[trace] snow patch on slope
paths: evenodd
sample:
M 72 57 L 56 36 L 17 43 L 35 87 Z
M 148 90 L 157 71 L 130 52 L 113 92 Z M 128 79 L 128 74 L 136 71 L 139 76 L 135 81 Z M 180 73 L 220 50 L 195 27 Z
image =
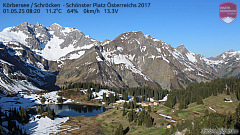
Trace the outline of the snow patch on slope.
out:
M 126 69 L 131 70 L 131 71 L 140 75 L 146 80 L 148 80 L 152 81 L 151 79 L 146 76 L 131 63 L 130 59 L 134 59 L 135 55 L 131 56 L 133 55 L 128 56 L 128 55 L 117 54 L 113 54 L 117 51 L 116 50 L 110 51 L 106 50 L 108 51 L 104 51 L 100 53 L 104 56 L 105 60 L 105 62 L 108 66 L 108 63 L 117 64 L 117 65 L 120 64 L 124 64 L 126 68 Z M 99 57 L 97 55 L 96 59 L 99 61 L 104 61 Z
M 61 132 L 60 128 L 62 127 L 61 125 L 67 121 L 68 119 L 69 121 L 69 117 L 57 118 L 56 118 L 53 120 L 49 119 L 51 118 L 45 117 L 41 117 L 40 119 L 36 116 L 41 116 L 39 115 L 35 115 L 34 117 L 30 118 L 30 122 L 24 125 L 23 127 L 26 129 L 28 135 L 29 134 L 37 135 L 42 134 L 55 134 Z
M 116 64 L 125 64 L 126 68 L 130 70 L 135 73 L 140 74 L 138 75 L 144 76 L 142 77 L 146 80 L 152 80 L 147 77 L 139 70 L 128 60 L 125 58 L 128 56 L 120 54 L 118 55 L 114 55 L 113 59 L 113 63 Z
M 17 32 L 15 32 L 11 31 L 11 28 L 13 27 L 10 27 L 5 29 L 1 32 L 0 33 L 0 41 L 14 41 L 21 42 L 19 43 L 26 45 L 27 47 L 27 44 L 25 40 L 26 38 L 27 40 L 28 36 L 22 32 L 21 31 Z
M 73 54 L 72 53 L 69 57 L 69 59 L 75 59 L 80 58 L 83 54 L 84 56 L 85 51 L 80 51 L 80 52 Z
M 77 59 L 84 55 L 85 53 L 85 51 L 78 51 L 80 52 L 73 53 L 68 56 L 60 58 L 60 60 L 64 60 L 69 59 L 74 60 L 72 59 Z
M 117 50 L 121 52 L 123 51 L 123 48 L 121 47 L 117 47 Z
M 65 41 L 62 39 L 58 39 L 60 38 L 56 36 L 52 36 L 54 37 L 48 42 L 43 50 L 33 50 L 39 55 L 47 59 L 52 61 L 56 61 L 60 58 L 64 56 L 65 56 L 71 52 L 84 49 L 89 49 L 93 47 L 95 45 L 93 44 L 87 45 L 80 47 L 75 47 L 73 46 L 75 45 L 71 44 L 67 47 L 61 48 L 60 45 Z M 82 56 L 85 52 L 86 51 L 80 51 L 80 53 L 76 54 L 74 54 L 70 55 L 69 59 L 76 59 Z
M 25 80 L 21 80 L 9 79 L 6 75 L 4 78 L 0 77 L 0 89 L 2 86 L 2 90 L 3 88 L 5 89 L 12 92 L 17 93 L 20 91 L 25 90 L 35 91 L 39 91 L 42 90 L 38 88 L 33 85 L 29 82 Z M 0 74 L 2 74 L 1 72 Z
M 36 50 L 35 51 L 40 55 L 49 60 L 53 60 L 54 61 L 58 59 L 63 56 L 64 56 L 68 53 L 73 50 L 72 47 L 73 49 L 73 45 L 71 48 L 71 46 L 67 48 L 61 49 L 59 45 L 65 41 L 62 39 L 57 38 L 59 37 L 53 36 L 53 38 L 47 43 L 45 47 L 42 51 Z
M 196 57 L 195 59 L 195 54 L 191 52 L 190 52 L 185 55 L 189 58 L 187 59 L 193 63 L 197 62 Z

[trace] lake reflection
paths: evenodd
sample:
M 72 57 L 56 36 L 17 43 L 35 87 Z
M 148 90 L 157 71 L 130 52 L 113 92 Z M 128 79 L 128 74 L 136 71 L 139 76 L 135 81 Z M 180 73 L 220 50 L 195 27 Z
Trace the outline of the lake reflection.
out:
M 99 106 L 82 105 L 73 104 L 53 104 L 49 105 L 46 105 L 45 108 L 50 107 L 48 108 L 54 109 L 55 114 L 58 115 L 69 116 L 73 117 L 83 115 L 88 117 L 91 116 L 97 116 L 97 115 L 102 113 L 106 111 L 107 109 L 105 107 Z

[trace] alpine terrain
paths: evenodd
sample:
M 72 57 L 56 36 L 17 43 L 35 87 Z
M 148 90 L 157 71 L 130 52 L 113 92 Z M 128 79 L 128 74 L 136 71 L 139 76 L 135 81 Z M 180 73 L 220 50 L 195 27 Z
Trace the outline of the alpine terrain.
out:
M 155 38 L 150 35 L 145 35 L 140 31 L 134 32 L 132 31 L 121 34 L 113 40 L 98 41 L 83 33 L 83 32 L 74 28 L 63 27 L 55 23 L 48 27 L 38 24 L 23 23 L 17 26 L 6 28 L 0 32 L 0 89 L 5 93 L 15 93 L 19 91 L 26 90 L 36 91 L 41 89 L 52 90 L 57 89 L 61 86 L 76 82 L 92 82 L 115 87 L 134 87 L 143 86 L 160 87 L 164 89 L 175 89 L 184 88 L 189 84 L 196 82 L 209 81 L 215 78 L 239 76 L 240 66 L 240 51 L 236 51 L 232 50 L 225 52 L 214 58 L 209 59 L 199 54 L 195 54 L 188 50 L 182 45 L 174 48 L 169 44 Z

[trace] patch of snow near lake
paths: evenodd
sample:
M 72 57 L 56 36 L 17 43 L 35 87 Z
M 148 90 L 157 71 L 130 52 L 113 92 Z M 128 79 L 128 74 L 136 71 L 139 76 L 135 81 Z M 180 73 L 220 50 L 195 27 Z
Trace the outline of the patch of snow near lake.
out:
M 111 93 L 115 96 L 115 92 L 107 90 L 108 89 L 100 89 L 99 92 L 94 92 L 92 93 L 94 97 L 94 99 L 101 99 L 99 100 L 103 99 L 103 93 L 106 93 L 106 97 L 109 97 Z M 121 99 L 122 95 L 121 97 L 121 94 L 119 94 L 119 100 L 117 100 L 115 104 L 119 104 L 120 103 L 132 101 L 134 98 L 132 96 L 128 96 L 128 101 L 122 100 Z M 87 90 L 82 91 L 86 94 Z M 102 104 L 105 104 L 103 101 Z
M 61 97 L 59 95 L 58 97 L 57 91 L 52 91 L 54 92 L 45 93 L 41 95 L 39 94 L 20 94 L 24 96 L 24 98 L 29 98 L 27 99 L 32 100 L 37 104 L 42 104 L 40 100 L 41 100 L 40 97 L 45 97 L 46 99 L 45 103 L 43 104 L 56 103 L 57 103 L 57 98 Z
M 160 116 L 165 117 L 169 119 L 173 119 L 171 118 L 173 117 L 169 116 L 163 114 L 159 114 Z
M 67 100 L 62 103 L 64 104 L 69 103 L 73 103 L 75 101 L 71 99 L 67 99 Z M 63 97 L 63 99 L 64 99 L 64 98 Z
M 103 99 L 103 93 L 106 93 L 106 97 L 110 97 L 109 96 L 111 92 L 115 97 L 115 92 L 107 90 L 108 89 L 100 89 L 99 92 L 94 92 L 92 93 L 95 99 Z
M 60 130 L 62 124 L 66 122 L 68 119 L 69 121 L 69 117 L 57 118 L 56 118 L 53 120 L 49 119 L 51 118 L 45 117 L 38 118 L 36 117 L 41 115 L 37 115 L 31 118 L 30 119 L 29 123 L 26 124 L 22 127 L 26 128 L 27 134 L 40 135 L 51 134 L 51 133 L 55 134 L 60 132 L 63 130 Z M 35 121 L 34 119 L 35 117 Z
M 212 108 L 210 106 L 209 109 L 210 109 L 215 112 L 217 111 Z
M 46 99 L 45 104 L 56 104 L 58 103 L 57 98 L 61 97 L 59 95 L 58 97 L 57 91 L 52 91 L 54 92 L 44 93 L 43 95 L 37 94 L 26 94 L 22 93 L 17 95 L 17 96 L 12 97 L 3 95 L 1 95 L 0 102 L 1 103 L 0 105 L 1 109 L 3 112 L 9 110 L 11 108 L 17 108 L 21 107 L 24 108 L 28 108 L 35 105 L 40 104 L 42 104 L 40 100 L 42 99 L 39 97 L 45 97 Z M 62 103 L 70 103 L 74 101 L 75 100 L 69 99 L 68 99 Z
M 41 100 L 41 97 L 45 97 L 46 99 L 45 103 L 43 104 L 56 104 L 58 103 L 58 99 L 60 96 L 58 95 L 58 91 L 52 91 L 54 92 L 45 93 L 41 95 L 39 94 L 31 94 L 25 95 L 27 94 L 21 94 L 25 97 L 23 98 L 28 98 L 28 99 L 33 101 L 37 104 L 42 104 L 40 100 Z M 62 103 L 69 103 L 74 101 L 75 100 L 68 99 Z M 65 98 L 63 97 L 62 97 L 63 99 Z
M 87 89 L 83 90 L 79 90 L 82 91 L 85 95 L 87 93 Z
M 168 93 L 162 100 L 158 100 L 161 101 L 167 101 Z
M 147 101 L 154 102 L 154 99 L 152 98 L 147 98 Z
M 127 101 L 125 100 L 121 100 L 122 96 L 119 96 L 119 100 L 116 101 L 116 103 L 128 102 L 127 103 L 130 101 L 133 101 L 134 97 L 130 96 L 128 96 L 128 100 Z M 120 93 L 119 95 L 121 95 Z
M 116 101 L 116 103 L 123 103 L 127 101 L 124 100 L 120 100 Z
M 172 120 L 169 121 L 173 122 L 177 122 L 178 121 Z

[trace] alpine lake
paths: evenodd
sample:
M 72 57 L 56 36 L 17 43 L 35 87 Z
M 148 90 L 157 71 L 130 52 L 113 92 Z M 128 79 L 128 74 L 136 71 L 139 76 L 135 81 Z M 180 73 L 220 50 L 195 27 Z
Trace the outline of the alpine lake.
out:
M 53 108 L 56 115 L 64 116 L 68 116 L 73 117 L 83 115 L 87 117 L 96 116 L 99 114 L 100 114 L 108 110 L 108 109 L 104 108 L 106 107 L 100 106 L 83 105 L 75 104 L 49 104 L 47 105 L 43 105 L 43 107 L 44 109 L 49 108 L 52 110 Z M 36 108 L 40 108 L 40 106 L 36 106 Z

